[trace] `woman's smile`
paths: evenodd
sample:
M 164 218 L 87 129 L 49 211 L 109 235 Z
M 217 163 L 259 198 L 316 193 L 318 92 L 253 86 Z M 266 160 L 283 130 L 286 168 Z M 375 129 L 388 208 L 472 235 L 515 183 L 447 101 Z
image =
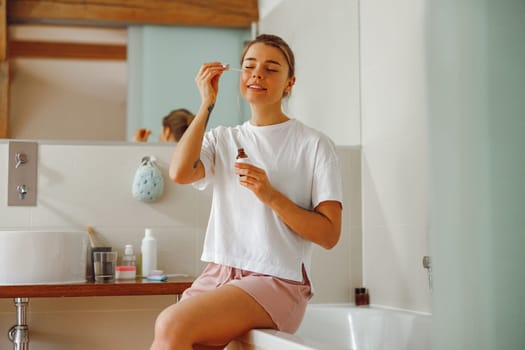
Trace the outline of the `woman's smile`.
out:
M 246 87 L 251 91 L 258 92 L 262 92 L 267 91 L 267 88 L 259 84 L 250 84 Z

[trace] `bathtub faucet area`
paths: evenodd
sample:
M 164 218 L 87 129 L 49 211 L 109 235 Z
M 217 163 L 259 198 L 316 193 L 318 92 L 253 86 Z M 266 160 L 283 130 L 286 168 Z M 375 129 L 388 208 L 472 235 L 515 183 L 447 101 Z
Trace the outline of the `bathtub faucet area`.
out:
M 432 270 L 431 257 L 429 256 L 424 256 L 422 262 L 423 266 L 427 271 L 429 289 L 432 294 L 433 287 L 432 278 Z

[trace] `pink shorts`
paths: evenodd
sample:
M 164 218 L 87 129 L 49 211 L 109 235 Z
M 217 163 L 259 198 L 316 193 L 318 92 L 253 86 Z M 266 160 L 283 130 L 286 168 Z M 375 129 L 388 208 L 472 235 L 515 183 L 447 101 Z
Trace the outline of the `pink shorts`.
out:
M 310 282 L 303 267 L 303 281 L 299 282 L 283 279 L 272 276 L 239 269 L 223 265 L 213 263 L 209 263 L 200 276 L 193 282 L 192 286 L 183 293 L 181 301 L 194 295 L 215 289 L 224 285 L 232 285 L 240 288 L 254 298 L 265 310 L 270 316 L 276 325 L 278 330 L 290 333 L 294 333 L 298 328 L 303 318 L 306 307 L 308 302 L 312 296 Z

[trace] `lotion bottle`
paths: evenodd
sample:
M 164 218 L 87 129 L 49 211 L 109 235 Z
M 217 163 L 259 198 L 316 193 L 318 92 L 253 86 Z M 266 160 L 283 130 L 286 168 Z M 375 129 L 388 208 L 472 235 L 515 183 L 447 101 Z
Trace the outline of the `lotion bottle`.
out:
M 157 242 L 150 228 L 145 228 L 145 235 L 142 241 L 141 249 L 142 257 L 142 277 L 146 278 L 152 271 L 157 269 Z

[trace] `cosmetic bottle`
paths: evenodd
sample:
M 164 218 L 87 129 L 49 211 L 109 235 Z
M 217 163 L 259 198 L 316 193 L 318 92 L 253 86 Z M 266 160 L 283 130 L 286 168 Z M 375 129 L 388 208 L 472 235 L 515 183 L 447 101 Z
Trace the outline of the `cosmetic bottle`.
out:
M 120 280 L 127 279 L 136 279 L 136 256 L 134 255 L 133 246 L 129 244 L 125 246 L 124 254 L 122 258 L 121 265 L 116 267 L 116 279 Z
M 355 305 L 358 306 L 369 305 L 369 296 L 368 291 L 366 288 L 362 287 L 358 288 L 355 288 Z
M 361 305 L 362 301 L 362 295 L 360 289 L 361 288 L 355 288 L 355 305 L 357 306 Z
M 236 162 L 247 162 L 248 160 L 248 156 L 245 152 L 244 148 L 238 148 L 238 152 L 236 158 Z
M 151 229 L 147 228 L 145 230 L 145 235 L 142 241 L 141 249 L 142 257 L 142 277 L 146 279 L 150 272 L 157 269 L 157 242 L 153 234 Z
M 245 153 L 244 148 L 238 148 L 238 152 L 236 158 L 236 163 L 249 163 L 249 159 L 247 154 Z M 243 177 L 245 175 L 239 175 L 239 177 Z
M 134 253 L 134 250 L 133 245 L 129 244 L 128 243 L 125 247 L 124 254 L 122 258 L 122 265 L 125 266 L 132 266 L 136 267 L 136 257 Z

